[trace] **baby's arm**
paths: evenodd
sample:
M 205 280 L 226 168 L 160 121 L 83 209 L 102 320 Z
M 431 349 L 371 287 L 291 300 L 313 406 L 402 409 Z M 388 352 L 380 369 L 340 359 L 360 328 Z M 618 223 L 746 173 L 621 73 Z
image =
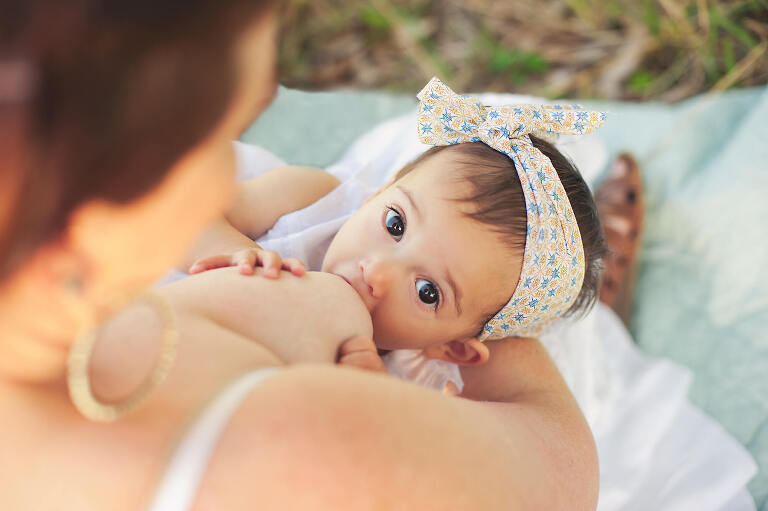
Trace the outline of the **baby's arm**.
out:
M 305 208 L 321 198 L 338 186 L 340 180 L 318 168 L 290 166 L 273 170 L 238 185 L 232 207 L 225 217 L 233 227 L 250 238 L 255 239 L 267 232 L 282 215 Z
M 320 169 L 292 166 L 273 170 L 237 185 L 232 207 L 206 231 L 179 265 L 178 270 L 189 272 L 200 259 L 207 259 L 208 264 L 198 267 L 198 271 L 224 266 L 239 265 L 252 267 L 256 265 L 270 267 L 272 260 L 280 258 L 275 253 L 259 251 L 259 246 L 252 240 L 261 236 L 283 215 L 306 207 L 332 191 L 339 183 L 338 179 Z M 295 261 L 288 261 L 282 268 L 296 273 L 297 266 Z M 281 264 L 275 264 L 276 271 L 280 269 Z M 262 262 L 260 255 L 268 260 Z

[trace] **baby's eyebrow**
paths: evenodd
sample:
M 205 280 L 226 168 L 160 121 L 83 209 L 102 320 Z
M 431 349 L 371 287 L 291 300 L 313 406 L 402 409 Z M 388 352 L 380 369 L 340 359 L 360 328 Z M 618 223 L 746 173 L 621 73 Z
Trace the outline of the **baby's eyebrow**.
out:
M 412 208 L 416 213 L 419 221 L 423 220 L 422 219 L 422 215 L 420 210 L 416 202 L 413 197 L 413 194 L 407 189 L 403 186 L 398 184 L 396 187 L 399 190 L 405 195 L 409 202 Z

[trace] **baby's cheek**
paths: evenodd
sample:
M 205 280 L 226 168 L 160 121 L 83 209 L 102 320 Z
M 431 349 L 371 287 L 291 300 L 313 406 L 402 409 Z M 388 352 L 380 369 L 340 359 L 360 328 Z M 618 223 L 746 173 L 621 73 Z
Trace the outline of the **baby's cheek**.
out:
M 374 341 L 379 349 L 423 349 L 444 343 L 449 341 L 466 337 L 468 332 L 473 332 L 470 337 L 476 334 L 469 322 L 462 322 L 454 320 L 442 320 L 435 318 L 426 318 L 419 314 L 405 314 L 401 311 L 399 315 L 390 310 L 387 314 L 379 307 L 372 316 L 374 335 Z
M 384 349 L 419 349 L 426 346 L 424 332 L 417 328 L 408 321 L 401 312 L 397 312 L 391 308 L 386 309 L 380 306 L 374 311 L 372 316 L 374 339 L 377 347 Z
M 375 226 L 372 222 L 366 227 L 364 219 L 359 211 L 343 224 L 333 239 L 324 257 L 323 268 L 324 272 L 329 265 L 337 264 L 345 260 L 352 260 L 355 262 L 362 258 L 362 253 L 365 252 L 365 247 L 369 245 L 369 239 Z

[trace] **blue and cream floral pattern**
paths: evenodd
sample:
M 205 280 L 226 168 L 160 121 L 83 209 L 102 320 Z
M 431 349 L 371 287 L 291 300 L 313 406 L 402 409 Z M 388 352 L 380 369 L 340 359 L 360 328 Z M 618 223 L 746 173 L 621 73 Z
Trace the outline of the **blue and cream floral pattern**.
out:
M 577 135 L 590 133 L 605 122 L 605 113 L 586 110 L 576 105 L 530 105 L 526 104 L 491 107 L 485 106 L 473 98 L 459 96 L 438 79 L 434 77 L 419 94 L 418 131 L 420 141 L 432 145 L 449 145 L 471 142 L 481 142 L 509 156 L 514 162 L 525 197 L 527 216 L 527 233 L 521 273 L 517 286 L 510 300 L 484 327 L 480 340 L 516 336 L 537 335 L 549 322 L 565 313 L 579 294 L 585 273 L 585 261 L 580 232 L 568 198 L 551 161 L 532 145 L 529 134 L 554 142 L 559 134 Z

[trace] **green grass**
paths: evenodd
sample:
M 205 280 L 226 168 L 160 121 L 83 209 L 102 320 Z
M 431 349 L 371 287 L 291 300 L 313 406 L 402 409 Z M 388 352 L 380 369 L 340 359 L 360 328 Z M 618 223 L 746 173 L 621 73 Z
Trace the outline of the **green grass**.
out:
M 555 97 L 594 97 L 614 99 L 656 99 L 674 101 L 714 88 L 762 85 L 768 82 L 768 0 L 518 0 L 506 2 L 491 0 L 375 0 L 368 2 L 343 2 L 339 0 L 286 0 L 280 64 L 282 80 L 286 85 L 311 89 L 325 89 L 338 87 L 375 88 L 414 93 L 434 74 L 438 74 L 457 90 L 468 91 L 492 90 L 539 94 Z

